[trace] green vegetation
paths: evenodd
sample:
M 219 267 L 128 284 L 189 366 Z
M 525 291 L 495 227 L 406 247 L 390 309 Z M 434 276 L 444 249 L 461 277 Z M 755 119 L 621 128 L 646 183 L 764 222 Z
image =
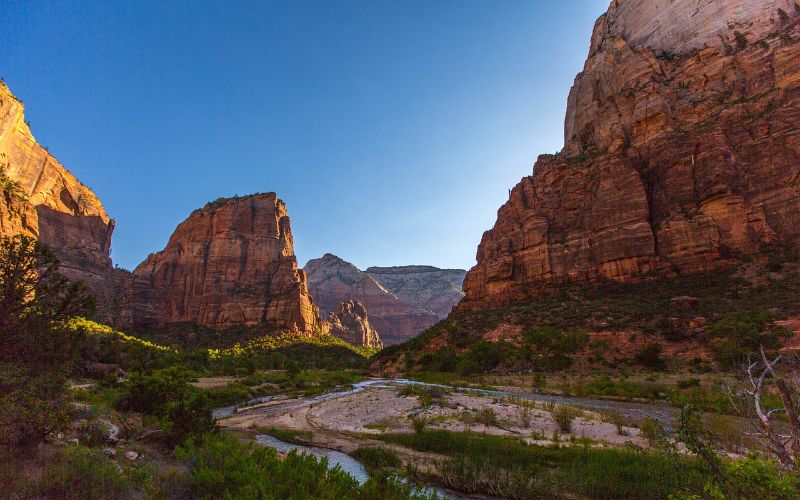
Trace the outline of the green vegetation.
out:
M 708 477 L 698 460 L 686 457 L 674 457 L 661 453 L 653 453 L 632 449 L 596 449 L 588 446 L 548 447 L 527 444 L 515 438 L 438 430 L 428 430 L 415 434 L 392 434 L 381 436 L 381 439 L 420 451 L 442 454 L 451 457 L 440 466 L 437 476 L 444 485 L 458 490 L 514 498 L 588 497 L 593 498 L 667 498 L 670 494 L 701 493 Z
M 568 433 L 572 432 L 572 422 L 582 413 L 578 410 L 571 407 L 562 405 L 555 409 L 555 410 L 552 414 L 554 419 L 558 426 L 561 432 Z
M 329 468 L 326 459 L 319 460 L 309 455 L 299 455 L 292 451 L 281 461 L 273 449 L 242 444 L 233 436 L 223 434 L 219 436 L 205 436 L 201 441 L 190 441 L 177 451 L 178 456 L 191 466 L 185 481 L 191 497 L 213 499 L 222 498 L 299 499 L 314 498 L 334 500 L 347 499 L 395 499 L 422 498 L 411 494 L 410 488 L 391 478 L 380 479 L 371 478 L 362 486 L 339 468 Z
M 715 356 L 717 360 L 722 366 L 733 367 L 745 361 L 748 355 L 757 352 L 760 345 L 769 350 L 779 348 L 782 340 L 791 336 L 791 332 L 783 328 L 772 326 L 774 317 L 771 313 L 761 310 L 745 310 L 725 314 L 720 320 L 711 325 L 707 332 L 708 336 L 712 339 Z
M 35 445 L 67 420 L 66 391 L 66 376 L 72 369 L 77 344 L 63 324 L 70 316 L 90 312 L 94 306 L 94 300 L 84 285 L 70 282 L 58 273 L 57 259 L 49 250 L 31 238 L 18 236 L 0 241 L 0 429 L 0 448 L 24 449 Z
M 257 432 L 270 435 L 284 442 L 296 444 L 307 444 L 311 442 L 313 438 L 313 433 L 309 431 L 305 431 L 289 429 L 283 429 L 272 427 L 265 428 L 263 427 L 259 427 L 255 429 Z
M 401 461 L 396 452 L 384 447 L 360 447 L 350 455 L 360 461 L 370 474 L 379 477 L 384 477 L 389 475 L 390 471 L 397 469 L 401 466 Z
M 800 295 L 800 275 L 795 266 L 786 264 L 799 258 L 788 249 L 777 249 L 769 253 L 775 262 L 769 262 L 770 270 L 748 263 L 753 272 L 726 270 L 667 278 L 659 277 L 636 283 L 605 282 L 597 286 L 564 285 L 529 301 L 486 309 L 459 311 L 406 343 L 386 348 L 374 357 L 375 364 L 402 359 L 408 372 L 447 372 L 449 378 L 464 377 L 480 373 L 545 372 L 561 371 L 576 367 L 584 370 L 586 366 L 606 370 L 708 370 L 731 367 L 731 359 L 751 351 L 756 342 L 774 343 L 773 339 L 781 339 L 786 333 L 772 326 L 771 321 L 798 314 L 796 297 Z M 717 366 L 702 360 L 667 358 L 654 347 L 665 342 L 688 342 L 713 349 Z M 606 341 L 588 341 L 584 331 L 623 330 L 638 338 L 639 352 L 619 353 Z M 512 342 L 487 342 L 483 335 L 503 324 L 521 329 Z M 672 297 L 694 296 L 698 301 L 688 306 L 671 302 Z M 444 347 L 432 352 L 427 347 L 433 338 Z M 732 328 L 733 334 L 727 343 L 724 331 Z

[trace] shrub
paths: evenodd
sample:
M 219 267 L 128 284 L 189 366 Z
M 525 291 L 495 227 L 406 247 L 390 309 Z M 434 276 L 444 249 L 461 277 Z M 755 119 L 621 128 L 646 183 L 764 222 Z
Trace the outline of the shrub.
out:
M 427 421 L 424 417 L 414 416 L 412 419 L 412 425 L 414 430 L 416 434 L 422 433 L 427 425 Z
M 757 352 L 762 345 L 767 350 L 779 348 L 782 340 L 792 334 L 785 329 L 770 325 L 773 319 L 770 313 L 760 310 L 748 310 L 727 313 L 723 318 L 716 322 L 709 328 L 707 333 L 713 342 L 712 346 L 716 360 L 725 367 L 731 367 L 744 360 L 747 356 Z
M 650 445 L 654 446 L 661 440 L 664 435 L 664 430 L 662 424 L 657 420 L 647 415 L 642 421 L 639 426 L 643 436 L 645 437 Z
M 384 477 L 387 473 L 387 469 L 391 469 L 400 467 L 401 461 L 399 457 L 395 452 L 384 447 L 358 447 L 351 455 L 362 463 L 371 474 L 376 474 Z
M 392 479 L 382 480 L 371 478 L 361 487 L 354 479 L 338 467 L 329 468 L 326 459 L 318 460 L 313 456 L 291 452 L 282 460 L 278 458 L 276 451 L 270 448 L 245 445 L 229 434 L 207 435 L 199 440 L 189 440 L 186 445 L 176 451 L 177 456 L 190 466 L 186 483 L 194 498 L 257 498 L 278 499 L 285 498 L 356 499 L 379 498 L 396 499 L 413 498 L 409 488 Z
M 43 498 L 122 498 L 124 493 L 128 488 L 128 483 L 121 470 L 104 455 L 98 451 L 76 446 L 66 448 L 53 459 L 49 461 L 45 467 L 41 478 L 32 488 L 35 496 Z
M 580 411 L 572 407 L 561 405 L 563 406 L 558 406 L 552 415 L 561 432 L 569 433 L 571 432 L 573 420 L 580 415 Z
M 635 362 L 639 364 L 656 370 L 660 370 L 664 369 L 665 365 L 664 361 L 661 355 L 663 349 L 661 345 L 656 343 L 648 343 L 637 352 L 634 357 Z
M 495 411 L 490 408 L 484 408 L 477 412 L 475 419 L 476 422 L 488 427 L 491 426 L 498 426 L 499 422 Z

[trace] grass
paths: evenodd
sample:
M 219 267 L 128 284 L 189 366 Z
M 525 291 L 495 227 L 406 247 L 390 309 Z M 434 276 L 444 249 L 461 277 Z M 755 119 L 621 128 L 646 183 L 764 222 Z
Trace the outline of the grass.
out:
M 633 449 L 596 449 L 586 445 L 565 447 L 529 445 L 517 438 L 438 430 L 426 430 L 415 434 L 389 434 L 378 437 L 388 442 L 405 446 L 418 451 L 436 453 L 449 457 L 439 468 L 436 477 L 445 486 L 471 493 L 480 493 L 513 498 L 587 497 L 592 498 L 666 498 L 671 494 L 688 493 L 701 493 L 707 477 L 699 462 L 689 457 L 680 458 Z
M 351 456 L 361 462 L 371 475 L 385 476 L 390 470 L 399 468 L 402 462 L 396 452 L 384 447 L 360 447 L 351 453 Z
M 306 431 L 290 429 L 284 429 L 272 427 L 255 427 L 254 429 L 257 433 L 267 434 L 287 443 L 296 444 L 309 444 L 313 439 L 313 433 L 310 431 Z

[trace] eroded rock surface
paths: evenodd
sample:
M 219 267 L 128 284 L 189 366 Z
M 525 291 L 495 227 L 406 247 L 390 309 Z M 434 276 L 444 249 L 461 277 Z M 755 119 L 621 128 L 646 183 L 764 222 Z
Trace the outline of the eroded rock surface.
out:
M 341 303 L 334 312 L 329 313 L 324 328 L 327 332 L 355 345 L 370 347 L 379 349 L 383 347 L 383 343 L 378 333 L 372 325 L 370 324 L 367 311 L 363 304 L 358 301 L 349 300 Z
M 173 323 L 187 323 L 214 328 L 262 325 L 311 333 L 318 325 L 318 316 L 307 290 L 305 274 L 297 265 L 289 219 L 284 202 L 273 192 L 237 198 L 219 199 L 194 212 L 177 227 L 164 250 L 151 255 L 133 271 L 132 320 L 134 324 L 161 326 Z
M 3 181 L 0 186 L 0 236 L 23 234 L 37 238 L 54 250 L 61 262 L 60 271 L 69 278 L 86 282 L 102 300 L 107 292 L 107 278 L 112 269 L 109 254 L 114 222 L 108 215 L 97 196 L 64 167 L 43 147 L 36 141 L 24 116 L 24 104 L 15 97 L 5 83 L 0 82 L 0 168 Z
M 509 201 L 500 208 L 495 226 L 484 234 L 477 253 L 477 263 L 464 280 L 465 299 L 459 307 L 466 309 L 525 299 L 553 285 L 569 281 L 636 280 L 646 275 L 700 272 L 736 263 L 739 258 L 758 258 L 772 252 L 796 252 L 800 244 L 800 7 L 795 1 L 705 0 L 616 0 L 596 24 L 588 58 L 571 91 L 565 123 L 565 146 L 561 154 L 540 156 L 532 172 L 512 190 Z
M 454 270 L 444 270 L 428 266 L 408 266 L 384 268 L 369 268 L 365 273 L 353 265 L 332 254 L 326 254 L 322 258 L 310 260 L 304 268 L 308 275 L 309 289 L 324 316 L 335 311 L 339 304 L 345 301 L 354 300 L 361 302 L 369 313 L 370 321 L 379 333 L 385 344 L 389 345 L 407 340 L 444 318 L 461 297 L 460 286 L 464 271 Z

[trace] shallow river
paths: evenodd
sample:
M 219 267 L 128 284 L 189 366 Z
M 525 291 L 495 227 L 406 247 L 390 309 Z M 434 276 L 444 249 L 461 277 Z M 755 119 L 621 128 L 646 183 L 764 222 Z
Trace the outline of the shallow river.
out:
M 638 422 L 647 415 L 660 421 L 668 431 L 673 429 L 679 412 L 677 409 L 657 404 L 635 403 L 571 396 L 548 395 L 529 391 L 501 391 L 497 390 L 457 388 L 438 384 L 431 384 L 408 379 L 370 379 L 355 384 L 349 389 L 331 392 L 307 398 L 288 399 L 278 402 L 267 408 L 262 407 L 251 410 L 264 414 L 278 415 L 307 406 L 333 400 L 362 391 L 370 387 L 389 387 L 393 385 L 419 385 L 440 387 L 456 391 L 467 391 L 500 398 L 513 397 L 539 402 L 549 402 L 568 405 L 592 411 L 612 411 Z M 268 435 L 256 435 L 256 444 L 271 447 L 282 453 L 287 453 L 292 450 L 313 455 L 319 458 L 326 457 L 331 468 L 338 465 L 362 484 L 369 476 L 365 469 L 356 459 L 342 452 L 318 447 L 290 444 Z M 214 418 L 223 418 L 237 412 L 248 412 L 246 406 L 269 401 L 274 398 L 264 397 L 241 404 L 218 409 L 214 411 Z M 433 487 L 424 487 L 417 491 L 430 493 L 435 491 L 440 498 L 458 499 L 475 498 L 462 496 L 455 492 Z

